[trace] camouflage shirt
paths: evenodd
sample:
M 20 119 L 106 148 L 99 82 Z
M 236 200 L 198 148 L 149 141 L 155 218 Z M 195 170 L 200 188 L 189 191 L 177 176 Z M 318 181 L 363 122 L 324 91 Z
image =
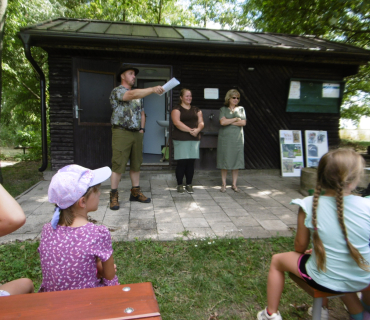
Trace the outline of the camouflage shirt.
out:
M 141 126 L 141 113 L 143 109 L 141 99 L 136 99 L 128 101 L 123 101 L 122 97 L 129 89 L 125 88 L 124 86 L 120 85 L 112 90 L 110 97 L 110 102 L 113 110 L 111 118 L 111 125 L 119 125 L 125 128 L 130 129 L 136 129 L 138 130 Z

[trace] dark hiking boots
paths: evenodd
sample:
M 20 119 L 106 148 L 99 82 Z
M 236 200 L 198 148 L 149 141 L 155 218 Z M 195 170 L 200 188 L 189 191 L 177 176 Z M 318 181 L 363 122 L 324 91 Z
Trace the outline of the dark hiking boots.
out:
M 140 189 L 140 187 L 133 187 L 131 190 L 130 199 L 128 200 L 132 201 L 136 201 L 144 203 L 149 203 L 151 202 L 151 198 L 148 198 L 144 196 Z
M 113 210 L 117 210 L 121 207 L 119 207 L 118 196 L 118 191 L 111 191 L 110 194 L 110 209 Z

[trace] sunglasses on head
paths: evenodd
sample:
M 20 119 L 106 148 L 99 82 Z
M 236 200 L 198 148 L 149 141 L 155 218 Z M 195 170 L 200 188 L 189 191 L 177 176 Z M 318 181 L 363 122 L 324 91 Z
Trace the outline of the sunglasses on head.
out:
M 232 97 L 232 99 L 235 99 L 240 100 L 240 97 Z

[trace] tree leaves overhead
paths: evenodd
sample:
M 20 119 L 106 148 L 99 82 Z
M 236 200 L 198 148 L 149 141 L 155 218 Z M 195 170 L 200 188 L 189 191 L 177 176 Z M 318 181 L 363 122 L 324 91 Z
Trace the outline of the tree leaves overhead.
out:
M 167 24 L 176 24 L 180 25 L 189 20 L 189 17 L 192 23 L 193 20 L 187 11 L 177 4 L 177 0 L 118 0 L 120 1 L 112 0 L 72 1 L 71 0 L 65 2 L 69 9 L 66 13 L 66 17 L 115 21 L 144 23 Z M 74 2 L 75 6 L 70 5 Z
M 3 100 L 1 105 L 2 117 L 0 123 L 16 127 L 29 126 L 39 127 L 40 119 L 39 78 L 25 57 L 22 43 L 16 34 L 23 27 L 61 16 L 74 18 L 161 24 L 208 27 L 213 23 L 218 23 L 225 28 L 293 34 L 312 34 L 328 39 L 370 49 L 370 1 L 355 0 L 250 0 L 91 0 L 11 0 L 8 4 L 4 38 L 2 69 L 3 73 Z M 342 116 L 357 121 L 360 115 L 368 115 L 370 108 L 370 65 L 362 66 L 359 74 L 348 79 Z M 47 53 L 39 48 L 32 48 L 32 55 L 48 76 Z
M 4 36 L 2 64 L 2 78 L 3 82 L 2 91 L 3 95 L 2 108 L 2 123 L 6 125 L 12 124 L 15 127 L 29 125 L 39 125 L 40 111 L 40 94 L 38 74 L 32 68 L 24 53 L 23 45 L 17 34 L 21 28 L 33 24 L 49 19 L 54 15 L 58 16 L 63 15 L 65 8 L 56 1 L 48 0 L 11 0 L 8 5 Z M 47 73 L 47 54 L 41 48 L 32 48 L 32 54 L 45 73 Z
M 287 0 L 247 0 L 243 5 L 243 15 L 249 21 L 251 21 L 254 28 L 259 31 L 302 35 L 307 34 L 319 36 L 326 39 L 357 46 L 366 49 L 370 49 L 370 1 L 356 0 L 346 1 L 348 0 L 299 0 L 295 1 Z M 360 68 L 360 74 L 349 77 L 345 92 L 344 101 L 341 117 L 354 120 L 357 124 L 361 115 L 369 115 L 370 107 L 370 67 L 369 64 Z

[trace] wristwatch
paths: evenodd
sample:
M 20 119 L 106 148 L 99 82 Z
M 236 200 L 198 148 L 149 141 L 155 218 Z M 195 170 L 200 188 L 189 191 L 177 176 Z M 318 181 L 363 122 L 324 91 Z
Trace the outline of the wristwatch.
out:
M 145 128 L 140 128 L 139 131 L 142 130 L 145 134 Z

